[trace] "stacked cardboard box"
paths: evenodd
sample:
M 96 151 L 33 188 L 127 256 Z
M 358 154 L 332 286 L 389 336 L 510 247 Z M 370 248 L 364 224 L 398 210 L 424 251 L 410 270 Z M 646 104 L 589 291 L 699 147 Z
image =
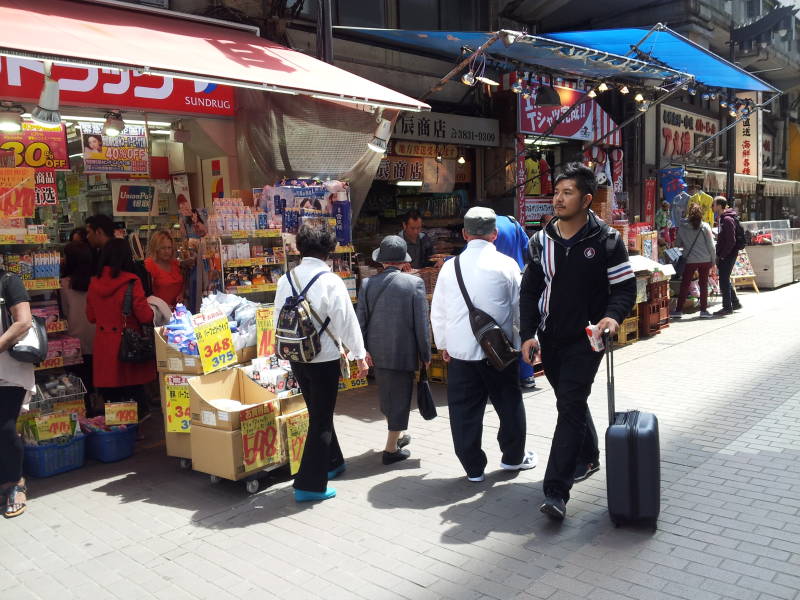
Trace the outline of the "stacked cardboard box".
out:
M 608 186 L 598 186 L 596 193 L 594 196 L 591 208 L 595 213 L 599 217 L 605 222 L 609 224 L 613 223 L 612 188 Z

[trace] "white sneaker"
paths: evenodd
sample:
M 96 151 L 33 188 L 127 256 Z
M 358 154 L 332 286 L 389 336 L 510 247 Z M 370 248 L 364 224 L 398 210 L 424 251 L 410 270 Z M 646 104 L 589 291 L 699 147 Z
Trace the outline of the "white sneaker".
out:
M 482 474 L 476 477 L 471 477 L 467 476 L 467 479 L 471 482 L 481 482 L 485 480 L 485 475 L 483 472 Z
M 516 470 L 526 470 L 531 469 L 537 466 L 538 462 L 538 458 L 537 454 L 533 451 L 527 451 L 523 460 L 521 464 L 515 465 L 509 465 L 502 462 L 500 463 L 500 467 L 505 470 L 513 471 Z

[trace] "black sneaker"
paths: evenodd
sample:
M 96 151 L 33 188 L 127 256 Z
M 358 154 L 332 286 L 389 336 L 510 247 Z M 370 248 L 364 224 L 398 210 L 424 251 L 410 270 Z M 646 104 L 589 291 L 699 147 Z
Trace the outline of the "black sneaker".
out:
M 577 483 L 583 481 L 587 479 L 592 475 L 600 470 L 600 466 L 599 461 L 592 461 L 594 462 L 583 464 L 579 464 L 576 469 L 574 478 L 574 482 Z
M 398 449 L 404 448 L 404 447 L 409 445 L 411 440 L 411 436 L 407 434 L 404 434 L 403 436 L 398 439 L 397 445 Z
M 740 310 L 742 307 L 743 306 L 739 303 L 737 303 L 732 305 L 732 309 L 733 311 Z
M 527 378 L 521 379 L 520 383 L 522 388 L 530 390 L 536 389 L 535 377 L 529 377 Z
M 714 317 L 722 317 L 727 316 L 733 314 L 733 310 L 731 309 L 727 309 L 723 308 L 713 313 Z
M 384 451 L 382 457 L 382 461 L 384 465 L 388 465 L 396 463 L 404 460 L 410 457 L 410 451 L 403 449 L 399 449 L 394 452 L 388 452 Z
M 562 521 L 566 515 L 566 503 L 562 498 L 553 496 L 547 496 L 545 501 L 540 506 L 540 511 L 545 514 L 553 520 Z

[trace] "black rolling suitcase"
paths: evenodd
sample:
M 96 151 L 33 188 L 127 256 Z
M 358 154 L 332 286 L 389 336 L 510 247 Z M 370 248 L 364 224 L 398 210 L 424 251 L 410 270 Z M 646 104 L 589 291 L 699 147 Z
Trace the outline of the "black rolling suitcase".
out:
M 615 525 L 626 523 L 650 523 L 655 529 L 660 511 L 660 451 L 658 421 L 655 414 L 637 411 L 615 412 L 613 353 L 611 339 L 605 338 L 608 381 L 608 401 L 609 423 L 605 438 L 606 455 L 607 497 L 610 518 Z

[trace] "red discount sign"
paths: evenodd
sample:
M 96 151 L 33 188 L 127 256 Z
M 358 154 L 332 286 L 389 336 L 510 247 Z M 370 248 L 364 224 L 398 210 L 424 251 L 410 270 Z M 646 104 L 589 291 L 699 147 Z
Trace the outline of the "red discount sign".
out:
M 35 209 L 35 171 L 31 168 L 0 168 L 0 217 L 13 218 L 33 218 Z
M 70 170 L 65 128 L 63 125 L 54 129 L 46 128 L 27 122 L 23 122 L 21 132 L 0 132 L 0 149 L 10 151 L 14 158 L 14 166 L 19 167 L 46 168 L 66 171 Z

